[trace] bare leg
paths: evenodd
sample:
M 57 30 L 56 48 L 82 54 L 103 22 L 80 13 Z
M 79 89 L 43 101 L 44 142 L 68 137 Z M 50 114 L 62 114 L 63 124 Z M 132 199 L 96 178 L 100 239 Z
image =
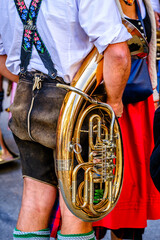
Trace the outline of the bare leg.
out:
M 62 220 L 61 234 L 67 235 L 68 234 L 76 234 L 87 233 L 91 231 L 92 231 L 92 223 L 90 223 L 84 222 L 72 214 L 67 207 L 63 199 L 61 193 L 60 196 L 60 205 Z
M 22 231 L 25 232 L 30 232 L 37 231 L 43 229 L 48 228 L 48 225 L 50 217 L 51 212 L 56 198 L 56 194 L 57 190 L 56 187 L 50 185 L 30 178 L 25 176 L 24 181 L 24 187 L 23 192 L 22 203 L 17 224 L 17 229 Z
M 2 133 L 0 129 L 0 145 L 2 149 L 2 150 L 1 158 L 4 160 L 8 160 L 13 158 L 13 157 L 9 151 L 7 149 L 5 145 L 2 137 Z

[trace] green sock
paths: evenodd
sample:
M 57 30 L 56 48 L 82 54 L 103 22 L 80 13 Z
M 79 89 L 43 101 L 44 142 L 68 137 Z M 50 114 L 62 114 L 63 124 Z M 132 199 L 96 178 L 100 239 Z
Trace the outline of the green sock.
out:
M 33 232 L 23 232 L 15 228 L 13 234 L 13 240 L 17 240 L 15 239 L 22 240 L 26 239 L 35 240 L 49 240 L 50 238 L 50 232 L 49 228 Z
M 61 231 L 58 231 L 57 237 L 58 236 L 57 240 L 96 240 L 94 232 L 92 231 L 88 233 L 80 234 L 74 234 L 64 235 L 59 232 Z

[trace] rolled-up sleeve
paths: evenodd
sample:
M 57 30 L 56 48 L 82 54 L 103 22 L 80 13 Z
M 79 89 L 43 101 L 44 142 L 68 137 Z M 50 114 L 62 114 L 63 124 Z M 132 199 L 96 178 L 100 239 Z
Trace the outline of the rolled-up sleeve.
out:
M 100 53 L 101 53 L 106 49 L 109 44 L 120 43 L 118 42 L 123 42 L 131 38 L 131 36 L 128 32 L 124 25 L 122 23 L 120 14 L 116 4 L 114 0 L 100 0 L 102 1 L 96 0 L 79 0 L 79 21 L 81 26 L 84 30 L 88 36 L 90 41 L 94 43 Z
M 5 55 L 6 54 L 4 49 L 2 40 L 1 35 L 0 33 L 0 55 Z

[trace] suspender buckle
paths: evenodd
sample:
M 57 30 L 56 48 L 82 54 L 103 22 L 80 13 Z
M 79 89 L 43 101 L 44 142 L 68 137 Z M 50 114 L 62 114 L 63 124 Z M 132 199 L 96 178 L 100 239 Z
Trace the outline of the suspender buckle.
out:
M 33 92 L 37 87 L 38 90 L 41 89 L 42 85 L 42 80 L 43 82 L 42 78 L 43 74 L 40 74 L 36 73 L 34 77 L 34 82 L 32 90 Z
M 24 68 L 25 67 L 20 67 L 20 73 L 23 74 L 26 72 Z
M 28 18 L 27 24 L 24 25 L 24 29 L 27 30 L 36 30 L 37 29 L 35 23 L 34 25 L 33 20 L 29 19 Z
M 56 79 L 57 75 L 57 70 L 55 69 L 53 69 L 51 73 L 49 70 L 48 74 L 52 79 Z
M 36 28 L 37 30 L 36 25 L 32 25 L 26 24 L 28 25 L 24 25 L 24 29 L 27 30 L 36 30 Z

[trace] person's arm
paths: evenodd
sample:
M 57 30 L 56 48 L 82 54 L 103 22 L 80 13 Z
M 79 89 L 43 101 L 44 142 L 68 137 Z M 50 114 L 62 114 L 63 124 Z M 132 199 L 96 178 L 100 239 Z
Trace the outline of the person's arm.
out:
M 116 1 L 110 0 L 101 0 L 101 11 L 96 12 L 99 7 L 99 1 L 95 0 L 79 0 L 79 21 L 81 26 L 84 30 L 89 38 L 89 41 L 93 43 L 97 49 L 100 54 L 104 54 L 104 58 L 103 65 L 104 63 L 103 72 L 103 77 L 105 82 L 107 93 L 107 103 L 111 105 L 117 116 L 121 116 L 123 111 L 122 96 L 125 86 L 129 76 L 130 68 L 130 53 L 127 45 L 125 41 L 131 38 L 131 36 L 125 27 L 122 23 L 121 16 L 117 7 Z M 87 20 L 90 19 L 90 21 Z
M 19 78 L 19 76 L 17 75 L 12 74 L 7 68 L 5 64 L 7 56 L 5 55 L 0 55 L 0 74 L 7 78 L 8 79 L 15 82 L 18 82 Z
M 122 43 L 113 44 L 109 45 L 105 51 L 104 52 L 104 57 L 103 76 L 107 93 L 107 102 L 113 109 L 117 117 L 121 117 L 123 110 L 122 98 L 123 92 L 130 74 L 131 61 L 130 52 L 128 48 L 128 46 L 126 42 L 122 42 Z

